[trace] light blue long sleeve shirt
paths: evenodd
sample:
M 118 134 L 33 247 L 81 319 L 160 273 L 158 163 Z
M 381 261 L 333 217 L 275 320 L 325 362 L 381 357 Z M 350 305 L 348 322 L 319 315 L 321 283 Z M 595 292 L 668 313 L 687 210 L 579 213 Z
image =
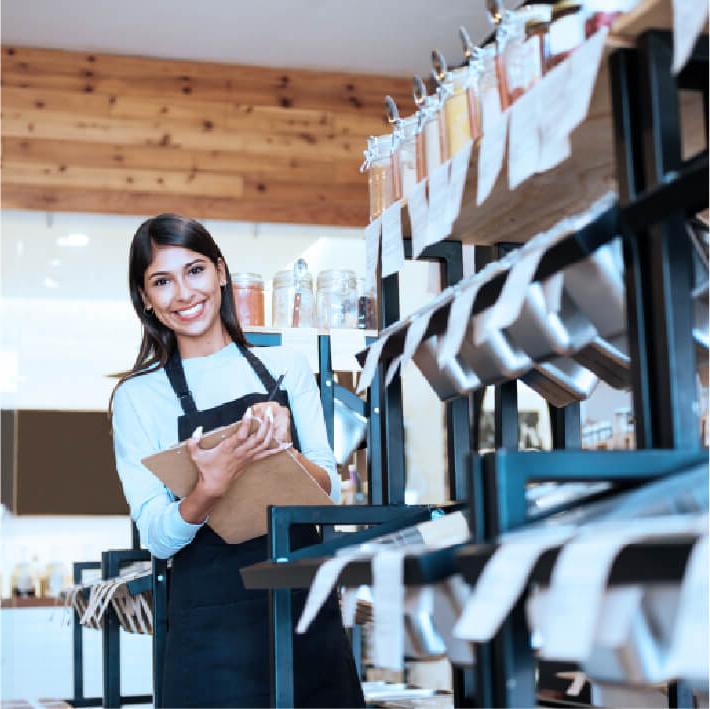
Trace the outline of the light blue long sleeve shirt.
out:
M 143 545 L 159 558 L 169 558 L 191 541 L 201 526 L 185 522 L 179 511 L 179 503 L 162 482 L 140 462 L 146 457 L 178 443 L 177 420 L 183 412 L 164 370 L 160 370 L 125 381 L 117 390 L 114 399 L 112 420 L 116 466 L 131 513 L 138 527 Z M 327 471 L 331 480 L 331 496 L 336 502 L 340 495 L 340 482 L 333 453 L 329 446 L 318 389 L 306 358 L 300 353 L 281 347 L 256 348 L 255 353 L 262 361 L 275 379 L 285 372 L 282 388 L 287 391 L 303 455 Z M 256 374 L 233 342 L 212 355 L 182 360 L 186 378 L 198 410 L 205 410 L 254 392 L 263 394 L 264 388 Z

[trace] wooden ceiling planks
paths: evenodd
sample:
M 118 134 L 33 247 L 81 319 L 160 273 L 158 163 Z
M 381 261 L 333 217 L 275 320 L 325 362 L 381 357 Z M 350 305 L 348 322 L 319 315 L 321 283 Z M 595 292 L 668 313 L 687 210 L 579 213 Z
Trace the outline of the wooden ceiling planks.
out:
M 411 105 L 409 80 L 404 78 L 230 65 L 3 46 L 2 51 L 2 203 L 4 208 L 138 214 L 176 211 L 200 218 L 363 226 L 368 220 L 367 183 L 358 170 L 367 136 L 388 131 L 384 118 L 384 95 L 391 94 L 406 113 Z

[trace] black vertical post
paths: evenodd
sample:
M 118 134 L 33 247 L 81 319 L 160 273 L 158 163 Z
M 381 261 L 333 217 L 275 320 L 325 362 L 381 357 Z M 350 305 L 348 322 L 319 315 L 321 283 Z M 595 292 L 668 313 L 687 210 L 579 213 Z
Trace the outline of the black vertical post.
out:
M 581 447 L 581 435 L 580 404 L 576 402 L 563 407 L 558 408 L 550 404 L 548 407 L 550 418 L 552 441 L 552 447 L 555 449 L 577 449 Z
M 139 550 L 141 547 L 140 537 L 138 529 L 136 524 L 131 518 L 131 548 L 134 550 Z
M 293 644 L 293 623 L 291 613 L 291 589 L 269 590 L 271 663 L 271 707 L 294 707 Z M 275 513 L 272 506 L 269 511 L 269 530 L 270 552 L 272 560 L 277 561 L 287 558 L 290 548 L 290 520 L 287 515 Z
M 167 610 L 168 592 L 167 569 L 167 560 L 152 557 L 152 598 L 153 620 L 153 704 L 156 709 L 164 708 L 163 693 L 163 671 L 168 623 Z
M 330 339 L 329 335 L 318 335 L 318 342 L 319 364 L 319 378 L 320 394 L 324 415 L 328 440 L 331 450 L 334 445 L 334 377 L 332 369 Z
M 103 707 L 110 709 L 121 706 L 120 681 L 120 627 L 118 619 L 112 604 L 108 604 L 103 619 L 102 643 L 103 647 L 102 657 L 103 663 Z M 101 565 L 102 579 L 106 580 L 117 577 L 120 565 L 117 555 L 109 551 L 102 552 Z
M 398 371 L 388 387 L 382 389 L 381 419 L 384 445 L 383 454 L 383 481 L 382 504 L 403 504 L 405 484 L 405 450 L 401 379 Z M 400 318 L 399 295 L 399 279 L 396 273 L 380 280 L 379 306 L 381 327 L 386 327 L 396 322 Z M 380 364 L 377 376 L 384 376 L 384 366 Z
M 368 504 L 384 504 L 384 492 L 385 488 L 383 476 L 383 463 L 384 457 L 383 453 L 384 433 L 381 412 L 383 384 L 382 367 L 378 367 L 368 392 L 367 406 L 368 414 L 368 442 L 367 446 L 368 466 Z M 367 345 L 371 344 L 375 338 L 367 338 Z

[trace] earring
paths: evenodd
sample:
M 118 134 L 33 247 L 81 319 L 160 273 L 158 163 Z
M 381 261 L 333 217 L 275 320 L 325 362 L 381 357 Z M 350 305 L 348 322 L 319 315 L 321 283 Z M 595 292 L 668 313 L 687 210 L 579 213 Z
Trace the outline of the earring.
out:
M 143 313 L 148 316 L 152 313 L 152 306 L 144 305 Z

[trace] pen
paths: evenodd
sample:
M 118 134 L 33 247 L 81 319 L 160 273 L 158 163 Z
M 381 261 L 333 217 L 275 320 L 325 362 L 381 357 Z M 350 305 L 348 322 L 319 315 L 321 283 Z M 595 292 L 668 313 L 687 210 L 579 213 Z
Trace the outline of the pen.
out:
M 273 389 L 270 393 L 266 401 L 269 402 L 273 401 L 285 376 L 285 371 L 277 380 Z

